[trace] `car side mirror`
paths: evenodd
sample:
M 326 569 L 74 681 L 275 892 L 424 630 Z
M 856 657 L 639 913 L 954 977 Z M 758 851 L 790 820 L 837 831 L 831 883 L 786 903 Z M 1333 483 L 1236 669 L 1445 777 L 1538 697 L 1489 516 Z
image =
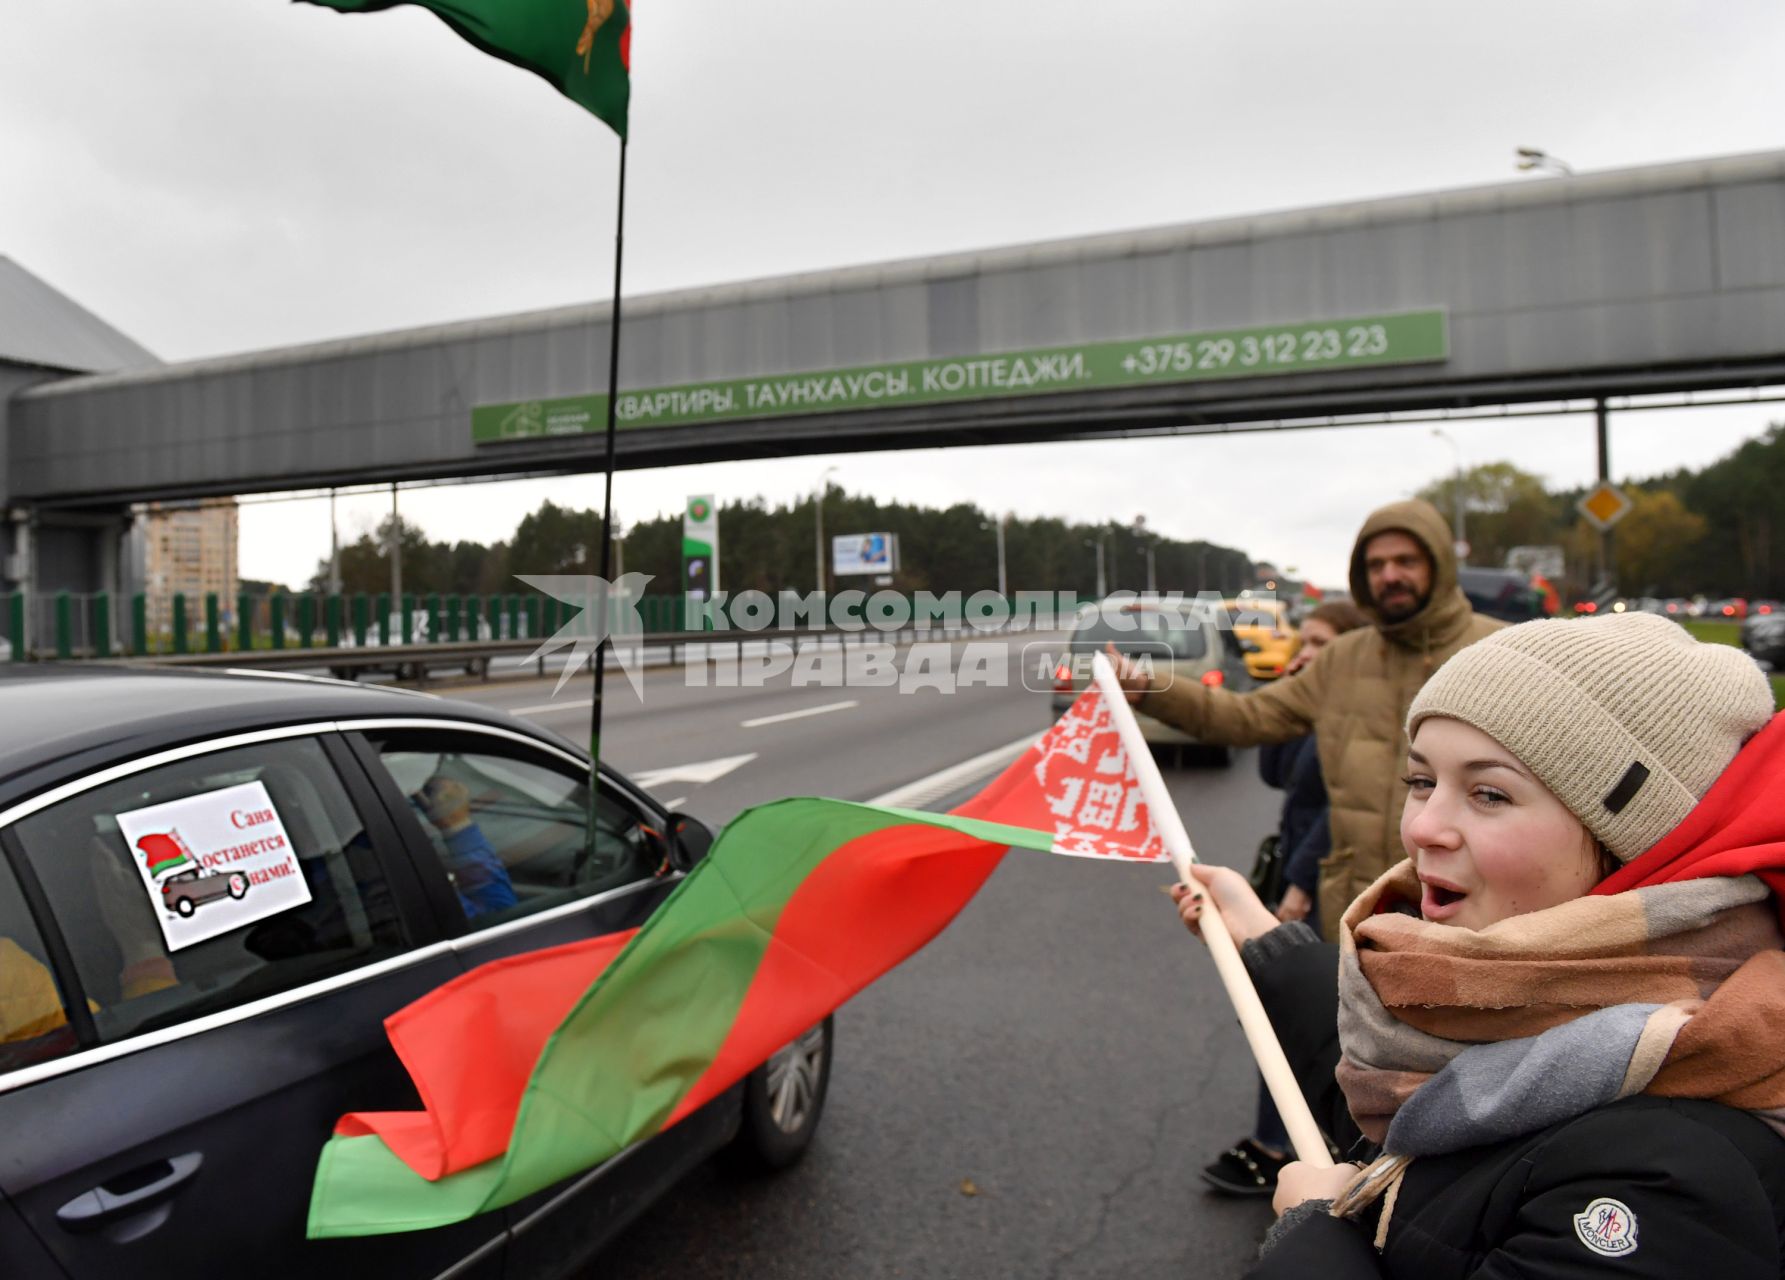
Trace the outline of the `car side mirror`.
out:
M 673 831 L 677 864 L 681 870 L 690 870 L 706 856 L 714 842 L 715 836 L 711 829 L 697 819 L 685 814 L 675 814 L 673 822 Z

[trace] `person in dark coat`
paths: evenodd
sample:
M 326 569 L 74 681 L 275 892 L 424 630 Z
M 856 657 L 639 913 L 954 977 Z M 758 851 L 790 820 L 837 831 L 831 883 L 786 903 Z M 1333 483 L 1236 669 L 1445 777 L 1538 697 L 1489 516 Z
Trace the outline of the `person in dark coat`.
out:
M 1197 931 L 1205 895 L 1215 895 L 1317 1121 L 1358 1161 L 1330 1169 L 1294 1162 L 1283 1169 L 1258 1277 L 1390 1277 L 1779 1277 L 1785 1254 L 1785 728 L 1765 679 L 1745 654 L 1698 642 L 1663 618 L 1639 615 L 1528 623 L 1493 636 L 1446 663 L 1416 697 L 1408 718 L 1409 795 L 1400 827 L 1408 858 L 1375 881 L 1344 913 L 1336 949 L 1300 923 L 1280 923 L 1236 871 L 1197 866 L 1194 886 L 1175 890 L 1184 921 Z
M 1331 849 L 1328 802 L 1315 736 L 1310 734 L 1284 743 L 1263 745 L 1259 751 L 1259 769 L 1264 783 L 1285 792 L 1277 837 L 1283 860 L 1281 900 L 1275 906 L 1279 920 L 1308 920 L 1317 927 L 1319 914 L 1311 912 L 1317 897 L 1320 866 Z M 1225 1150 L 1200 1172 L 1203 1180 L 1220 1193 L 1238 1196 L 1261 1196 L 1273 1193 L 1279 1171 L 1288 1158 L 1288 1136 L 1275 1105 L 1260 1081 L 1254 1131 Z M 1340 634 L 1368 624 L 1367 616 L 1350 602 L 1336 601 L 1316 607 L 1300 625 L 1301 645 L 1283 674 L 1290 679 Z
M 1328 817 L 1329 804 L 1314 733 L 1286 743 L 1263 745 L 1259 752 L 1260 773 L 1266 784 L 1285 792 L 1279 830 L 1280 845 L 1284 852 L 1283 895 L 1276 908 L 1279 920 L 1309 919 L 1317 896 L 1320 867 L 1331 849 L 1331 832 Z M 1338 636 L 1369 624 L 1365 613 L 1345 600 L 1318 605 L 1301 623 L 1301 647 L 1285 670 L 1285 678 L 1292 677 Z M 1318 915 L 1311 922 L 1318 928 Z

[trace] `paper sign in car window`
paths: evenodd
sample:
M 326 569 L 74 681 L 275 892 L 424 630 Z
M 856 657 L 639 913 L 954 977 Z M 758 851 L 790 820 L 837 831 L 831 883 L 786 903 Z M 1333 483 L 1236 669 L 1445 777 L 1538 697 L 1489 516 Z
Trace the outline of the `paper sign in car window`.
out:
M 288 832 L 263 783 L 252 782 L 118 814 L 116 819 L 150 898 L 169 950 L 176 951 L 312 900 Z

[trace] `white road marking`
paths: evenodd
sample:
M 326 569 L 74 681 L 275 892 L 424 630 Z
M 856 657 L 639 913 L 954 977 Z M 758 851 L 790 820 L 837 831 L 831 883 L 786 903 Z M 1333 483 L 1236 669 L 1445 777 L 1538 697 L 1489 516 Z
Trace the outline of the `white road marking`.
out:
M 713 782 L 757 758 L 757 752 L 631 773 L 631 780 L 649 791 L 670 782 L 686 782 L 701 785 Z
M 686 797 L 677 797 L 664 802 L 664 807 L 669 810 L 676 810 L 686 803 Z
M 543 714 L 556 711 L 587 709 L 593 706 L 593 698 L 562 700 L 526 707 L 508 709 L 508 714 L 525 716 Z
M 859 705 L 858 700 L 845 700 L 839 702 L 751 719 L 741 722 L 739 728 L 751 728 L 789 721 L 855 707 Z
M 1010 743 L 944 769 L 871 799 L 867 804 L 920 809 L 1003 769 L 1037 741 L 1041 733 L 1029 733 Z

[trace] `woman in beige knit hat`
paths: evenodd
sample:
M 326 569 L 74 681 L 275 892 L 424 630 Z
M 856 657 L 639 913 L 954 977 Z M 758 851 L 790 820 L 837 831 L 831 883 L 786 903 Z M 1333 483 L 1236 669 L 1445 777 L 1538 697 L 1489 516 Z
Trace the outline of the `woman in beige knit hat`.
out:
M 1292 1163 L 1279 1177 L 1278 1220 L 1256 1275 L 1285 1277 L 1638 1276 L 1778 1277 L 1785 1269 L 1785 718 L 1775 718 L 1768 681 L 1742 652 L 1697 642 L 1667 619 L 1638 615 L 1581 621 L 1540 621 L 1505 630 L 1458 653 L 1423 688 L 1408 715 L 1408 797 L 1400 829 L 1407 857 L 1351 904 L 1334 948 L 1297 923 L 1280 924 L 1233 870 L 1197 867 L 1197 884 L 1174 891 L 1185 923 L 1198 930 L 1204 893 L 1215 894 L 1318 1120 L 1358 1161 L 1327 1170 Z

